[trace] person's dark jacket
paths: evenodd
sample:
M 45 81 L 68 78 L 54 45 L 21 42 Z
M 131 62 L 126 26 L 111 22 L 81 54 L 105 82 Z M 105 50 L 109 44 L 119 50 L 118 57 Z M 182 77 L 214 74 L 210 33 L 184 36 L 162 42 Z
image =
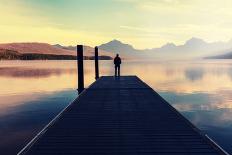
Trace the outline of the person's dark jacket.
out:
M 115 56 L 114 61 L 115 66 L 120 66 L 121 62 L 121 58 L 120 57 L 116 57 Z

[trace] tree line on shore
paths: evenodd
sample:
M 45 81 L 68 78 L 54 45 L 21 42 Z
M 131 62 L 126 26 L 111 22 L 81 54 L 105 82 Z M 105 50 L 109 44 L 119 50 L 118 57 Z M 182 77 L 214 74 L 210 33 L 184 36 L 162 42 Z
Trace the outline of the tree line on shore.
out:
M 9 50 L 5 50 L 1 52 L 0 53 L 0 60 L 76 60 L 77 58 L 76 56 L 70 55 L 60 55 L 48 54 L 30 53 L 20 53 L 16 51 Z M 99 59 L 102 60 L 112 60 L 112 57 L 108 56 L 99 56 Z M 93 60 L 95 59 L 94 56 L 84 56 L 84 59 L 87 60 Z

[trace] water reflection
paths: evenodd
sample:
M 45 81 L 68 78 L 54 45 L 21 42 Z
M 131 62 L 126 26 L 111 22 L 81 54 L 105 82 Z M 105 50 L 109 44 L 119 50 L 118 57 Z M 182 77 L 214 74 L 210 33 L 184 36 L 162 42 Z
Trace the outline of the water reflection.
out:
M 186 78 L 192 81 L 197 81 L 202 79 L 204 75 L 204 70 L 201 68 L 192 68 L 185 70 L 185 74 Z
M 44 77 L 48 77 L 54 75 L 54 76 L 58 76 L 62 74 L 71 74 L 76 73 L 76 69 L 66 69 L 52 68 L 48 69 L 32 68 L 14 67 L 1 67 L 0 70 L 0 76 L 4 77 L 21 78 L 27 78 Z
M 32 96 L 35 95 L 34 99 L 30 101 L 24 100 L 25 101 L 20 100 L 21 104 L 17 104 L 10 108 L 1 111 L 0 120 L 0 138 L 1 136 L 0 146 L 1 154 L 8 155 L 16 154 L 27 143 L 53 118 L 70 102 L 75 98 L 76 94 L 73 90 L 68 90 L 60 92 L 55 92 L 51 94 L 31 94 Z
M 123 62 L 122 67 L 122 75 L 137 75 L 153 88 L 171 104 L 188 118 L 194 124 L 209 135 L 232 154 L 232 134 L 228 131 L 232 131 L 232 63 L 228 61 L 218 61 L 200 60 L 202 61 L 176 62 L 156 62 L 134 61 Z M 0 61 L 0 84 L 1 88 L 0 97 L 0 136 L 2 140 L 0 143 L 0 149 L 12 154 L 12 150 L 16 151 L 34 134 L 40 129 L 71 100 L 76 96 L 77 77 L 76 70 L 76 61 L 29 61 L 25 62 L 19 61 Z M 94 61 L 85 61 L 84 70 L 85 68 L 85 85 L 86 87 L 94 81 Z M 111 61 L 100 61 L 100 75 L 114 75 L 113 65 Z M 4 135 L 8 135 L 9 138 L 4 139 Z

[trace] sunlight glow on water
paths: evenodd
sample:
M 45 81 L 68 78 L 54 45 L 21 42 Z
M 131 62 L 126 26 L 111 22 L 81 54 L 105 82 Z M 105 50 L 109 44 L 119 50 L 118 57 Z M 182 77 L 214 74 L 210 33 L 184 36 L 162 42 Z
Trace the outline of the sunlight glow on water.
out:
M 154 89 L 194 124 L 199 128 L 209 135 L 229 152 L 232 153 L 232 83 L 232 63 L 229 61 L 199 60 L 201 61 L 170 62 L 129 61 L 122 64 L 122 75 L 136 75 L 148 84 Z M 76 88 L 77 82 L 76 61 L 0 61 L 0 84 L 1 88 L 0 95 L 0 135 L 1 139 L 0 146 L 0 150 L 6 154 L 14 154 L 17 152 L 62 109 L 77 96 Z M 94 81 L 94 61 L 85 61 L 85 85 L 86 87 Z M 101 75 L 113 75 L 113 65 L 111 61 L 100 61 L 100 71 Z

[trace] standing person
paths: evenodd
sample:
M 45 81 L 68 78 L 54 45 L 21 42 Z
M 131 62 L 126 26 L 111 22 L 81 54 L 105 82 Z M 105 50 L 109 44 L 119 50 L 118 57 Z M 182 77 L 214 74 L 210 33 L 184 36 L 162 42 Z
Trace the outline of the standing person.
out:
M 114 58 L 115 72 L 115 76 L 120 76 L 120 71 L 121 57 L 120 59 L 119 54 L 116 54 L 116 57 Z

